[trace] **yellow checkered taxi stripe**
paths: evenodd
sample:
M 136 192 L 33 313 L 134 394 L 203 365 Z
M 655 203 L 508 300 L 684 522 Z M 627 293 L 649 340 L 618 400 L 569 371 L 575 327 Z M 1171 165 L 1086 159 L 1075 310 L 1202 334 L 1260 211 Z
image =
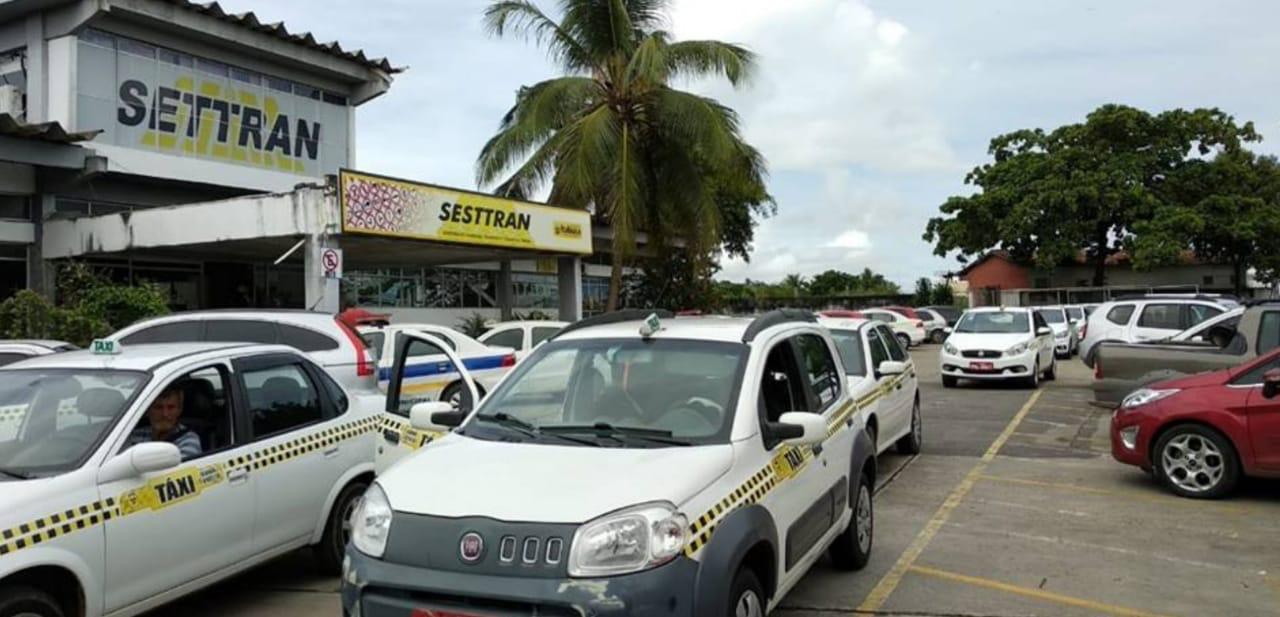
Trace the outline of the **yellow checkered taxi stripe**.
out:
M 736 510 L 759 502 L 775 488 L 799 474 L 815 456 L 811 446 L 799 447 L 784 445 L 766 465 L 697 518 L 692 520 L 687 531 L 686 556 L 693 557 L 709 542 L 717 526 L 730 514 Z M 879 385 L 869 393 L 854 401 L 847 402 L 831 416 L 828 426 L 828 439 L 847 427 L 847 421 L 855 414 L 886 395 L 905 381 L 915 377 L 914 366 L 910 364 L 906 372 Z
M 407 422 L 389 414 L 380 414 L 340 424 L 322 431 L 263 448 L 216 464 L 184 467 L 170 473 L 150 479 L 146 484 L 118 495 L 60 512 L 40 517 L 0 531 L 0 556 L 31 547 L 80 530 L 96 526 L 114 518 L 163 509 L 198 498 L 204 491 L 226 482 L 228 473 L 238 470 L 259 470 L 284 463 L 323 448 L 388 428 L 393 428 L 402 434 L 402 443 L 414 450 L 437 438 L 440 434 L 413 430 Z

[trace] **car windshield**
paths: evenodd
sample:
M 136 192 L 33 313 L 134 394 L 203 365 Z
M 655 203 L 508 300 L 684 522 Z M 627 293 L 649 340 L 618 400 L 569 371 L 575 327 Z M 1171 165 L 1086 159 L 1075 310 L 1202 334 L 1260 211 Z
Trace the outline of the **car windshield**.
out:
M 1076 307 L 1070 307 L 1066 309 L 1068 317 L 1073 321 L 1081 319 L 1085 316 L 1082 308 Z
M 847 376 L 864 376 L 866 372 L 862 340 L 858 332 L 849 330 L 830 330 Z
M 1035 311 L 1046 322 L 1052 324 L 1061 324 L 1066 323 L 1067 320 L 1064 311 L 1061 309 L 1045 309 Z
M 488 397 L 462 432 L 480 438 L 513 439 L 511 426 L 523 427 L 527 439 L 543 439 L 553 435 L 574 436 L 574 443 L 609 446 L 650 447 L 674 440 L 683 443 L 726 443 L 748 347 L 737 343 L 681 340 L 594 340 L 553 341 L 542 346 Z M 645 438 L 663 435 L 663 442 Z M 569 443 L 560 438 L 552 443 Z
M 128 371 L 76 369 L 7 369 L 0 372 L 0 479 L 22 478 L 76 469 L 127 409 L 129 402 L 148 379 L 145 373 Z
M 958 333 L 1024 333 L 1029 332 L 1029 318 L 1026 312 L 984 311 L 966 313 L 958 323 L 954 331 Z

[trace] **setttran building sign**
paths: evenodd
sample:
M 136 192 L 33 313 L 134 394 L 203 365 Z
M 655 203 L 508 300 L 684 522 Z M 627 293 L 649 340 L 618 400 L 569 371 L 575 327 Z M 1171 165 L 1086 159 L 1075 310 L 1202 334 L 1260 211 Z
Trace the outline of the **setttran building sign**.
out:
M 338 177 L 343 232 L 429 240 L 474 245 L 564 253 L 588 254 L 592 252 L 590 216 L 586 211 L 547 206 L 471 192 L 350 171 L 342 170 Z

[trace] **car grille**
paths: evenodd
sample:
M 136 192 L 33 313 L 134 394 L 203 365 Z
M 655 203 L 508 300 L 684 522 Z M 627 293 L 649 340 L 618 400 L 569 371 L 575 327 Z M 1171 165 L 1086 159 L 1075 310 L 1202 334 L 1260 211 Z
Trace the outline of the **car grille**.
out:
M 566 576 L 569 545 L 578 526 L 571 524 L 533 523 L 510 522 L 480 517 L 448 518 L 397 512 L 391 528 L 384 561 L 440 570 L 504 576 L 519 576 L 533 578 L 562 578 Z M 471 534 L 479 536 L 483 547 L 478 557 L 468 560 L 460 556 L 460 539 Z
M 1001 356 L 1003 352 L 990 350 L 966 350 L 962 352 L 962 356 L 966 358 L 997 358 Z

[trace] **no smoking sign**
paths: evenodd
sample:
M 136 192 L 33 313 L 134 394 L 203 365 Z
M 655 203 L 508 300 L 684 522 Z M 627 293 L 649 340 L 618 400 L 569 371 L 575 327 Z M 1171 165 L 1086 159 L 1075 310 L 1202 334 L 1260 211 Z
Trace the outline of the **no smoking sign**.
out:
M 324 278 L 341 278 L 342 274 L 342 250 L 333 248 L 324 248 L 321 253 L 321 267 Z

